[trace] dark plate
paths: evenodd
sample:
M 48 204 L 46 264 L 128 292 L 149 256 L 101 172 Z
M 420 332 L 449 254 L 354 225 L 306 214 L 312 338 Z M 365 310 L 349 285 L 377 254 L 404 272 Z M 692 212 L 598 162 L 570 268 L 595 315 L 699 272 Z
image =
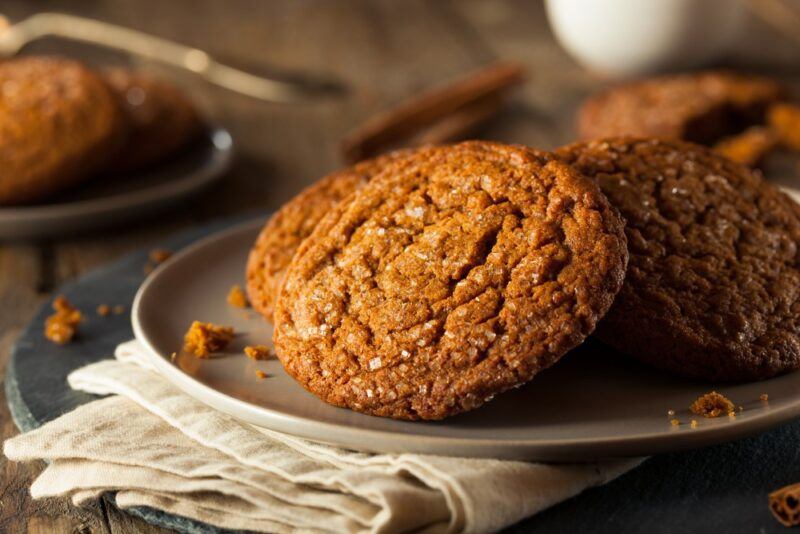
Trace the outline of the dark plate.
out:
M 117 224 L 147 215 L 170 206 L 185 198 L 201 191 L 222 177 L 231 164 L 233 145 L 230 134 L 222 128 L 212 128 L 188 148 L 171 159 L 151 169 L 129 175 L 97 178 L 69 195 L 57 198 L 46 204 L 17 207 L 0 207 L 0 240 L 12 240 L 46 238 L 89 231 Z

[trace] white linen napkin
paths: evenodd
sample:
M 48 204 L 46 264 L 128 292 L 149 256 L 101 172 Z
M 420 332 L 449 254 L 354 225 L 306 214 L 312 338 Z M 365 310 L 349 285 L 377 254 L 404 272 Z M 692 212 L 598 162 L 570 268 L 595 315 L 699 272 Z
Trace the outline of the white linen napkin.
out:
M 191 398 L 162 377 L 148 363 L 142 347 L 133 340 L 118 346 L 114 359 L 105 360 L 74 371 L 67 379 L 73 389 L 112 396 L 88 403 L 35 430 L 6 440 L 3 450 L 9 459 L 19 461 L 47 459 L 50 463 L 30 488 L 33 497 L 69 496 L 77 505 L 114 491 L 120 508 L 147 506 L 224 528 L 269 532 L 483 532 L 499 530 L 593 486 L 607 482 L 639 464 L 640 458 L 579 465 L 563 465 L 408 454 L 367 454 L 342 449 L 251 426 Z

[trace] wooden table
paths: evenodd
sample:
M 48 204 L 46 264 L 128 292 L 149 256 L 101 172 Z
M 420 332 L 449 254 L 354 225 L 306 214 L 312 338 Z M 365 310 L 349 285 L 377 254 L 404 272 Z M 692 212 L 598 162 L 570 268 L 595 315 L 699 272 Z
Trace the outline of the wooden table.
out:
M 14 339 L 39 305 L 65 281 L 136 248 L 148 247 L 175 230 L 215 217 L 255 209 L 274 209 L 305 185 L 340 165 L 339 144 L 342 135 L 366 116 L 414 92 L 498 58 L 512 59 L 529 66 L 530 80 L 506 111 L 482 132 L 483 137 L 547 148 L 572 140 L 572 114 L 578 101 L 603 83 L 577 66 L 556 44 L 547 26 L 541 4 L 533 0 L 402 0 L 291 0 L 170 0 L 116 0 L 54 1 L 5 0 L 0 10 L 14 21 L 39 10 L 70 12 L 122 24 L 208 50 L 215 56 L 253 69 L 262 66 L 329 72 L 346 82 L 350 90 L 345 98 L 298 105 L 267 104 L 211 87 L 179 73 L 172 73 L 210 114 L 231 130 L 239 151 L 232 172 L 222 184 L 190 204 L 159 217 L 120 229 L 83 237 L 33 243 L 0 244 L 0 373 L 5 367 Z M 119 512 L 104 501 L 89 509 L 77 509 L 64 500 L 31 501 L 27 489 L 44 465 L 10 463 L 0 456 L 0 532 L 161 532 Z M 800 78 L 800 47 L 754 18 L 745 37 L 726 63 L 731 66 L 795 79 Z M 97 63 L 106 56 L 88 48 L 48 42 L 34 48 L 43 51 L 63 51 Z M 4 439 L 17 433 L 2 398 L 0 402 L 0 422 Z

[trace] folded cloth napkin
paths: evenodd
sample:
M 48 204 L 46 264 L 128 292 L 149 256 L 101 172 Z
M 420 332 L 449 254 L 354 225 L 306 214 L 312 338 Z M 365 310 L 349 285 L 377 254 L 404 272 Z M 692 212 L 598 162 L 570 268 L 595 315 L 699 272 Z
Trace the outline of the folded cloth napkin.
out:
M 408 454 L 367 454 L 327 446 L 249 425 L 215 410 L 181 392 L 149 365 L 143 349 L 135 340 L 118 346 L 114 359 L 105 360 L 74 371 L 67 379 L 74 389 L 111 396 L 86 404 L 35 430 L 5 441 L 4 454 L 13 461 L 47 459 L 50 463 L 30 488 L 32 497 L 69 496 L 78 506 L 107 492 L 116 492 L 116 504 L 122 508 L 146 506 L 224 528 L 269 532 L 484 532 L 498 530 L 581 492 L 588 487 L 603 484 L 640 463 L 640 458 L 579 465 L 562 465 Z

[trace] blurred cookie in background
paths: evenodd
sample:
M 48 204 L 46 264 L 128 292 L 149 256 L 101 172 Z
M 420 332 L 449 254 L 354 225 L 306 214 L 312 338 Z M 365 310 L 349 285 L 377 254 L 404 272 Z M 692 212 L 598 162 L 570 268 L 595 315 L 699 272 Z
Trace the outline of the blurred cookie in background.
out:
M 101 77 L 79 62 L 67 59 L 44 57 L 24 57 L 0 62 L 0 197 L 0 205 L 12 205 L 36 202 L 63 191 L 84 181 L 106 165 L 110 154 L 116 154 L 124 141 L 126 126 L 115 95 Z
M 777 147 L 779 143 L 778 135 L 770 128 L 762 126 L 753 126 L 738 134 L 724 138 L 713 146 L 715 151 L 736 162 L 752 167 L 759 167 L 763 164 L 765 157 Z
M 111 163 L 108 170 L 118 172 L 130 172 L 143 169 L 160 162 L 184 148 L 203 131 L 203 123 L 195 107 L 184 93 L 170 84 L 147 75 L 119 68 L 106 71 L 105 77 L 117 95 L 129 125 L 129 136 L 125 146 Z
M 768 123 L 770 127 L 775 133 L 781 145 L 790 150 L 800 152 L 800 105 L 785 103 L 774 104 L 769 110 L 768 115 Z
M 788 91 L 782 84 L 772 79 L 732 72 L 711 71 L 695 73 L 659 76 L 617 86 L 592 96 L 585 101 L 578 113 L 577 126 L 579 136 L 584 139 L 591 139 L 626 135 L 662 137 L 687 140 L 702 144 L 711 145 L 725 137 L 736 134 L 755 124 L 764 124 L 767 110 L 770 106 L 787 98 Z

